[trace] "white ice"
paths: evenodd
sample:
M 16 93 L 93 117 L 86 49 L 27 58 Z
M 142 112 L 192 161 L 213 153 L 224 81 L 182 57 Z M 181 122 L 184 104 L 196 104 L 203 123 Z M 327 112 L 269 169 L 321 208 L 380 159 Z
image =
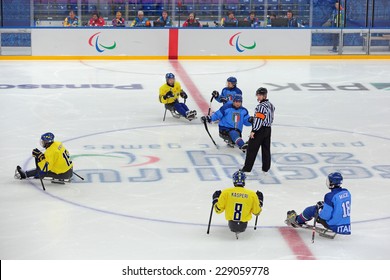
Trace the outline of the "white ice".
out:
M 390 217 L 388 209 L 390 194 L 390 121 L 390 65 L 388 60 L 303 60 L 181 61 L 176 64 L 167 61 L 0 61 L 1 167 L 0 182 L 0 259 L 291 259 L 310 258 L 330 260 L 390 259 Z M 210 235 L 206 234 L 213 191 L 233 186 L 230 175 L 243 165 L 244 155 L 237 149 L 227 148 L 219 137 L 216 123 L 208 127 L 221 148 L 216 150 L 199 119 L 190 122 L 167 115 L 166 122 L 162 121 L 164 110 L 157 97 L 166 72 L 173 72 L 189 95 L 188 106 L 198 111 L 198 117 L 205 113 L 213 89 L 223 89 L 227 77 L 235 75 L 244 94 L 244 106 L 252 113 L 256 105 L 254 93 L 260 85 L 269 88 L 269 99 L 277 107 L 272 139 L 273 160 L 270 174 L 265 177 L 260 173 L 261 159 L 257 160 L 254 171 L 248 176 L 246 188 L 263 191 L 265 198 L 263 212 L 259 218 L 257 231 L 253 230 L 254 220 L 237 241 L 229 230 L 223 215 L 213 214 Z M 294 209 L 298 212 L 322 199 L 326 191 L 325 174 L 337 170 L 345 175 L 344 185 L 352 192 L 352 235 L 329 240 L 316 236 L 315 243 L 311 244 L 311 231 L 297 230 L 301 243 L 309 249 L 309 256 L 292 251 L 293 245 L 289 235 L 282 235 L 287 210 Z M 102 182 L 98 175 L 91 176 L 91 182 L 83 183 L 76 179 L 63 187 L 44 180 L 46 191 L 42 190 L 39 180 L 14 180 L 13 175 L 16 165 L 32 168 L 31 150 L 39 145 L 40 134 L 52 131 L 72 154 L 76 173 L 87 177 L 89 170 L 105 171 L 110 182 Z M 61 86 L 56 89 L 44 87 L 48 85 L 110 84 L 115 86 L 140 84 L 139 89 L 95 88 L 74 89 Z M 32 89 L 23 88 L 26 84 L 38 86 Z M 211 106 L 215 111 L 219 105 L 214 101 Z M 245 127 L 243 134 L 246 138 L 250 130 Z M 289 84 L 289 89 L 279 88 Z

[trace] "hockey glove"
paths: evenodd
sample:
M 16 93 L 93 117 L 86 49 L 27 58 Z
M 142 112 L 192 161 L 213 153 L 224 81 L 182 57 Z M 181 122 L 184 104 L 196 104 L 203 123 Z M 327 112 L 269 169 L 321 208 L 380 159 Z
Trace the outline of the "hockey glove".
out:
M 39 149 L 35 148 L 32 152 L 33 157 L 37 159 L 38 163 L 39 162 L 45 159 L 45 156 L 44 155 Z
M 254 118 L 252 116 L 248 118 L 248 122 L 252 124 L 253 124 L 253 122 Z
M 180 95 L 183 99 L 187 99 L 188 97 L 188 95 L 182 90 L 180 93 Z
M 218 190 L 214 192 L 212 196 L 213 200 L 213 204 L 216 204 L 218 201 L 219 196 L 221 195 L 221 192 L 222 191 Z
M 264 201 L 263 193 L 259 191 L 256 191 L 256 196 L 257 194 L 260 203 L 260 207 L 263 207 L 263 199 Z
M 219 94 L 219 92 L 215 90 L 212 92 L 212 96 L 215 98 L 218 98 Z
M 174 95 L 172 91 L 169 91 L 163 96 L 164 100 L 165 100 L 169 98 L 175 97 L 174 96 Z
M 206 121 L 210 123 L 211 123 L 211 117 L 209 116 L 202 116 L 201 119 L 204 124 Z
M 324 206 L 324 202 L 322 201 L 318 201 L 316 205 L 317 209 L 319 210 L 323 208 Z
M 220 100 L 224 105 L 228 100 L 227 98 L 221 97 Z

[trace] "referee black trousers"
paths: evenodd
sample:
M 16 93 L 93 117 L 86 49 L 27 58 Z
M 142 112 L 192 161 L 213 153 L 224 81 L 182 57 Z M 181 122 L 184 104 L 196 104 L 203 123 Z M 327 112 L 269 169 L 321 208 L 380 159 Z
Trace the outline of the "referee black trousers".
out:
M 246 157 L 244 166 L 241 171 L 247 172 L 251 172 L 257 156 L 260 147 L 261 145 L 262 163 L 262 171 L 266 172 L 270 169 L 271 163 L 271 154 L 270 150 L 271 142 L 271 127 L 266 127 L 262 126 L 259 131 L 255 132 L 254 137 L 249 139 L 248 146 L 246 153 Z

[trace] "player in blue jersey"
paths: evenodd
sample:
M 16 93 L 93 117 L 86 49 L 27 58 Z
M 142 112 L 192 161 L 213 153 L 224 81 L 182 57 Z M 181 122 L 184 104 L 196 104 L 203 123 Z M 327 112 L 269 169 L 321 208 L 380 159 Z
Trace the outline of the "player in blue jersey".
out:
M 204 116 L 200 119 L 204 122 L 212 122 L 219 121 L 219 136 L 227 142 L 230 147 L 234 147 L 236 145 L 244 152 L 246 151 L 247 145 L 241 137 L 243 126 L 251 126 L 251 122 L 253 121 L 253 117 L 250 116 L 246 108 L 242 107 L 242 95 L 235 95 L 233 102 L 230 102 L 221 107 L 221 108 L 210 116 Z
M 229 77 L 227 80 L 227 85 L 222 91 L 220 95 L 219 92 L 215 90 L 212 93 L 212 95 L 217 102 L 225 104 L 226 102 L 230 101 L 234 100 L 233 99 L 237 94 L 242 96 L 242 91 L 236 86 L 237 84 L 237 79 L 234 77 Z
M 338 234 L 349 235 L 351 234 L 350 218 L 351 208 L 351 193 L 346 189 L 341 187 L 343 180 L 342 176 L 339 172 L 335 172 L 328 175 L 326 183 L 328 187 L 331 191 L 324 196 L 324 201 L 319 201 L 316 205 L 307 207 L 301 214 L 297 216 L 296 212 L 293 210 L 287 212 L 287 218 L 286 223 L 296 227 L 297 226 L 304 225 L 308 221 L 317 216 L 317 222 L 321 223 L 325 228 L 329 229 Z

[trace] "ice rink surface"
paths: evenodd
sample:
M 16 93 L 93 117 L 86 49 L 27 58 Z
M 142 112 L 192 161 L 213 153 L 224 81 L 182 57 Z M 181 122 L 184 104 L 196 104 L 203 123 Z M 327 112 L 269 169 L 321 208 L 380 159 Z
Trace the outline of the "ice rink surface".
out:
M 233 260 L 252 259 L 275 260 L 312 259 L 329 260 L 386 260 L 390 258 L 390 215 L 388 209 L 390 194 L 390 80 L 390 65 L 388 60 L 271 60 L 240 61 L 0 61 L 0 77 L 1 131 L 0 250 L 0 259 L 130 259 Z M 245 156 L 237 149 L 227 148 L 218 136 L 218 124 L 212 124 L 208 128 L 221 149 L 216 149 L 199 119 L 190 122 L 184 119 L 174 119 L 170 114 L 163 123 L 164 107 L 158 100 L 158 89 L 165 82 L 164 75 L 172 71 L 189 96 L 187 106 L 198 111 L 198 118 L 207 112 L 212 90 L 221 91 L 228 76 L 236 76 L 244 97 L 244 105 L 252 114 L 256 105 L 255 92 L 259 86 L 268 87 L 270 100 L 276 107 L 272 138 L 272 166 L 268 177 L 261 173 L 261 159 L 258 158 L 254 169 L 247 179 L 246 188 L 264 192 L 264 208 L 259 218 L 257 231 L 253 230 L 254 218 L 238 240 L 229 230 L 223 215 L 213 214 L 210 235 L 206 234 L 211 205 L 211 196 L 214 191 L 232 186 L 231 174 L 242 166 Z M 325 185 L 325 174 L 339 170 L 344 176 L 344 185 L 352 194 L 352 235 L 329 240 L 317 236 L 313 245 L 310 231 L 289 229 L 284 224 L 287 210 L 294 209 L 298 212 L 320 200 L 328 190 Z M 39 180 L 18 181 L 13 178 L 15 167 L 33 168 L 32 149 L 38 147 L 40 134 L 52 131 L 71 153 L 76 172 L 86 178 L 83 182 L 77 179 L 63 186 L 45 181 L 46 193 L 42 190 Z M 212 107 L 216 111 L 220 105 L 213 100 Z M 250 131 L 247 126 L 242 134 L 247 137 Z

